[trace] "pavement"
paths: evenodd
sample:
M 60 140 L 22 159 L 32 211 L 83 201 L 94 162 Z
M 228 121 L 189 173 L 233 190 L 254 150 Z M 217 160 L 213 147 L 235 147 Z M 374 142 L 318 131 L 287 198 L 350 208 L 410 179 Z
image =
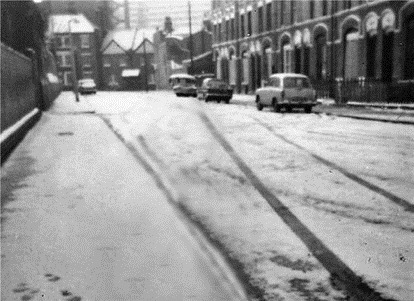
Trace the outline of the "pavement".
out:
M 128 148 L 122 143 L 101 118 L 93 113 L 94 109 L 81 98 L 81 102 L 59 96 L 50 111 L 44 113 L 41 119 L 27 135 L 2 166 L 1 197 L 1 259 L 2 263 L 1 284 L 1 300 L 66 300 L 70 301 L 89 300 L 246 300 L 244 292 L 235 281 L 231 270 L 216 259 L 214 251 L 194 230 L 191 224 L 168 202 L 167 197 L 151 175 L 136 159 Z
M 353 102 L 346 104 L 337 105 L 333 99 L 319 99 L 319 104 L 313 108 L 313 112 L 319 114 L 323 114 L 356 119 L 385 122 L 404 124 L 414 125 L 414 104 L 397 104 L 369 103 Z M 234 94 L 232 102 L 235 103 L 239 103 L 249 105 L 254 105 L 255 95 Z

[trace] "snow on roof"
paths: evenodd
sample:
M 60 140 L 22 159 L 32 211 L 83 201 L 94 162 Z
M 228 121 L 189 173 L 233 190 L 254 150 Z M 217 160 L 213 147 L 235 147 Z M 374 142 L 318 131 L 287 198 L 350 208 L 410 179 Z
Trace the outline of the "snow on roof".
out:
M 140 69 L 124 69 L 122 72 L 122 77 L 138 77 L 140 73 Z
M 144 29 L 139 30 L 133 29 L 125 29 L 121 30 L 115 30 L 111 31 L 106 35 L 102 44 L 101 51 L 104 51 L 113 40 L 118 45 L 125 51 L 130 50 L 134 50 L 142 44 L 144 38 L 152 42 L 153 36 L 156 30 Z
M 83 14 L 79 14 L 75 15 L 71 14 L 65 15 L 51 15 L 49 18 L 49 27 L 48 25 L 49 34 L 68 33 L 93 33 L 97 27 L 92 24 Z
M 170 80 L 173 79 L 177 78 L 180 79 L 180 78 L 191 79 L 195 80 L 195 77 L 192 76 L 188 74 L 184 73 L 175 73 L 177 74 L 173 74 L 170 76 Z
M 288 77 L 307 77 L 307 76 L 303 74 L 293 73 L 276 73 L 274 74 L 273 74 L 269 77 L 283 77 L 281 78 Z

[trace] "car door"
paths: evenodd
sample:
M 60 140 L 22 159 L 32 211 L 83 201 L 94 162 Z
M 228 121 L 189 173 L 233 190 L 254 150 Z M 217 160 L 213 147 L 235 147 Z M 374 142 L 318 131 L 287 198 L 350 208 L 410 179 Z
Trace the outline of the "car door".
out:
M 280 88 L 280 78 L 276 77 L 274 77 L 269 80 L 269 84 L 268 89 L 266 93 L 266 105 L 272 105 L 273 99 L 278 96 L 278 92 Z

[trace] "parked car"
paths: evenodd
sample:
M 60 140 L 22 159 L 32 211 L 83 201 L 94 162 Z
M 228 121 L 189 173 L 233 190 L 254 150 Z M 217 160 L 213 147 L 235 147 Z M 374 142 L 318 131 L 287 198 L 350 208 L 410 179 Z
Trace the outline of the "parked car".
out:
M 87 94 L 91 93 L 96 94 L 97 90 L 96 85 L 93 79 L 82 79 L 78 81 L 78 85 L 79 93 L 82 94 Z
M 316 92 L 313 88 L 308 77 L 302 74 L 288 73 L 278 73 L 270 76 L 269 80 L 265 85 L 265 86 L 256 90 L 256 106 L 259 111 L 268 106 L 272 107 L 275 112 L 279 112 L 283 108 L 289 112 L 294 108 L 303 108 L 306 113 L 310 113 L 313 106 L 317 105 L 316 96 Z
M 178 74 L 174 74 L 170 76 L 169 81 L 170 84 L 173 88 L 174 93 L 179 97 L 182 96 L 190 96 L 197 97 L 196 78 L 188 74 L 182 73 Z
M 228 104 L 233 96 L 233 89 L 228 84 L 221 80 L 213 78 L 205 78 L 201 86 L 198 90 L 197 95 L 198 99 L 207 101 L 215 100 L 219 102 L 223 101 Z

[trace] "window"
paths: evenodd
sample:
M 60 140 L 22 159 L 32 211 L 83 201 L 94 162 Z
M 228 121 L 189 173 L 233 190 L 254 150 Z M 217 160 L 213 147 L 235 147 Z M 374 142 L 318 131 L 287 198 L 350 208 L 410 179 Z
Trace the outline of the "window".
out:
M 227 20 L 225 26 L 225 32 L 226 30 L 225 34 L 226 40 L 229 40 L 230 38 L 230 24 L 229 20 Z
M 127 66 L 127 62 L 125 57 L 120 57 L 119 62 L 119 66 L 121 67 L 125 67 Z
M 299 77 L 288 77 L 284 78 L 284 88 L 297 88 L 295 87 L 309 88 L 310 86 L 309 80 L 307 78 Z
M 230 32 L 231 30 L 230 36 L 231 40 L 235 39 L 235 19 L 233 19 L 235 18 L 231 19 L 230 24 L 231 27 Z
M 70 46 L 70 40 L 71 42 L 70 36 L 66 35 L 68 36 L 59 36 L 57 39 L 58 48 L 69 48 Z
M 281 14 L 281 25 L 284 25 L 285 19 L 285 15 L 286 5 L 285 0 L 280 0 Z
M 259 33 L 263 32 L 263 7 L 259 7 L 258 10 L 258 26 L 259 24 L 258 29 Z
M 155 82 L 155 78 L 153 73 L 150 73 L 149 76 L 149 84 L 154 84 Z
M 328 14 L 328 0 L 323 0 L 322 3 L 322 15 L 325 16 Z
M 313 19 L 315 16 L 315 2 L 314 0 L 310 0 L 309 5 L 310 5 L 309 9 L 310 13 L 310 19 Z
M 82 75 L 83 73 L 83 78 L 93 78 L 93 72 L 91 71 L 83 71 Z
M 220 43 L 221 39 L 221 34 L 222 28 L 221 27 L 221 23 L 219 23 L 218 26 L 218 40 Z
M 60 67 L 70 67 L 72 64 L 72 56 L 70 52 L 58 52 L 57 55 L 57 62 Z
M 72 73 L 71 71 L 65 71 L 63 77 L 64 75 L 64 84 L 65 86 L 69 86 L 73 84 L 73 80 Z
M 103 63 L 104 67 L 110 67 L 111 65 L 111 63 L 109 57 L 104 56 L 103 59 Z
M 296 0 L 291 0 L 291 17 L 290 15 L 291 24 L 295 23 L 297 19 L 297 15 L 296 8 L 297 4 Z
M 91 67 L 91 54 L 82 54 L 82 66 L 85 67 Z
M 248 27 L 248 36 L 251 36 L 252 34 L 252 13 L 253 12 L 249 11 L 247 16 L 248 18 L 248 25 L 247 23 Z
M 245 16 L 243 15 L 241 15 L 240 25 L 241 27 L 241 37 L 244 37 L 245 35 L 245 23 L 244 25 Z
M 89 48 L 90 46 L 89 39 L 89 35 L 87 34 L 83 34 L 80 36 L 81 40 L 81 48 Z
M 269 83 L 271 87 L 272 86 L 275 87 L 280 87 L 281 83 L 281 82 L 280 78 L 271 78 Z
M 344 7 L 346 9 L 350 9 L 352 6 L 352 0 L 345 0 Z
M 268 3 L 266 6 L 266 16 L 267 14 L 266 21 L 266 30 L 269 31 L 272 29 L 272 3 Z
M 217 24 L 216 24 L 214 25 L 213 26 L 213 32 L 215 41 L 218 41 L 217 26 Z

